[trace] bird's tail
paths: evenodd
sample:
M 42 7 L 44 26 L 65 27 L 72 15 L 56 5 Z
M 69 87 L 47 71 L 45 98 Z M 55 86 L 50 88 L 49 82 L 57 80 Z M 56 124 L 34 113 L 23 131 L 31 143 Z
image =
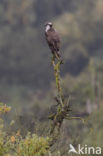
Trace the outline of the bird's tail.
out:
M 64 64 L 64 62 L 61 56 L 60 50 L 59 52 L 58 50 L 55 54 L 55 56 L 57 59 L 58 60 L 62 63 L 60 64 Z
M 56 51 L 58 52 L 56 53 L 59 58 L 61 58 L 61 54 L 60 51 Z

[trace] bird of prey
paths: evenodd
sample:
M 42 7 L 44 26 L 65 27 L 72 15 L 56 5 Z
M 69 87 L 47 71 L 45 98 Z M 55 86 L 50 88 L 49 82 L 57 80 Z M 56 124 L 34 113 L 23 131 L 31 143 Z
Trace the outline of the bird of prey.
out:
M 53 24 L 50 22 L 49 22 L 45 24 L 45 33 L 46 39 L 50 49 L 51 49 L 52 54 L 56 57 L 60 58 L 61 57 L 60 50 L 60 38 L 56 30 L 53 28 Z

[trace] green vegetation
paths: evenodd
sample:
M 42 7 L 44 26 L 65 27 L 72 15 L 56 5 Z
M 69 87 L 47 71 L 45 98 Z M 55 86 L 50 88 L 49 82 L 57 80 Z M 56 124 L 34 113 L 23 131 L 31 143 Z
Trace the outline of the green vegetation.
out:
M 49 138 L 45 137 L 44 139 L 44 137 L 40 137 L 35 134 L 28 133 L 25 138 L 22 138 L 21 133 L 20 135 L 20 131 L 17 131 L 17 133 L 11 136 L 6 132 L 4 132 L 3 127 L 4 129 L 3 125 L 3 121 L 0 117 L 0 156 L 32 156 L 36 155 L 37 156 L 41 156 L 45 155 L 48 151 L 49 147 Z M 5 113 L 9 112 L 10 108 L 5 105 L 1 104 L 0 105 L 0 116 Z
M 78 0 L 78 4 L 76 0 L 61 0 L 61 2 L 58 0 L 49 1 L 45 0 L 30 0 L 32 1 L 24 0 L 17 0 L 13 1 L 13 0 L 4 1 L 0 0 L 0 13 L 1 17 L 0 24 L 0 62 L 1 66 L 0 70 L 1 84 L 10 85 L 17 85 L 25 87 L 26 86 L 33 89 L 42 89 L 49 86 L 53 77 L 49 69 L 49 61 L 50 51 L 47 46 L 44 39 L 44 23 L 48 20 L 53 22 L 55 26 L 61 34 L 62 42 L 62 54 L 66 60 L 65 65 L 63 68 L 64 74 L 69 73 L 73 75 L 78 75 L 82 71 L 88 63 L 91 56 L 102 57 L 102 40 L 103 36 L 102 29 L 102 17 L 103 13 L 102 8 L 103 4 L 102 0 L 97 1 L 95 0 L 83 0 L 85 1 Z
M 103 147 L 103 126 L 102 122 L 103 116 L 103 63 L 103 6 L 103 0 L 54 0 L 50 1 L 44 0 L 0 0 L 0 102 L 4 102 L 0 104 L 0 156 L 31 156 L 32 153 L 27 154 L 27 152 L 35 152 L 36 149 L 36 156 L 48 154 L 52 156 L 67 156 L 70 143 L 77 147 L 78 144 L 85 144 L 93 146 L 99 146 Z M 49 136 L 50 126 L 52 121 L 49 121 L 48 116 L 51 114 L 55 115 L 57 111 L 57 98 L 58 93 L 55 84 L 52 66 L 50 62 L 51 53 L 45 41 L 44 34 L 44 23 L 47 21 L 51 21 L 60 34 L 62 42 L 61 51 L 64 62 L 63 66 L 61 66 L 61 85 L 64 99 L 69 102 L 70 111 L 69 112 L 71 117 L 74 116 L 84 118 L 84 125 L 81 120 L 63 120 L 58 138 L 51 148 L 49 148 L 49 140 L 47 136 Z M 56 80 L 58 84 L 58 76 Z M 51 120 L 54 116 L 50 116 Z M 26 145 L 25 142 L 29 142 Z

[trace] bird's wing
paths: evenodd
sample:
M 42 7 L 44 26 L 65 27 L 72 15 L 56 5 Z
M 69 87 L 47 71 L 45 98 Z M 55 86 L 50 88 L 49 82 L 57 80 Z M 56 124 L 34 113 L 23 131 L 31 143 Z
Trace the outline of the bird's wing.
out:
M 52 47 L 53 48 L 57 51 L 59 51 L 60 47 L 60 38 L 57 32 L 55 31 L 50 31 L 52 32 L 48 32 L 47 40 L 50 47 L 51 48 Z

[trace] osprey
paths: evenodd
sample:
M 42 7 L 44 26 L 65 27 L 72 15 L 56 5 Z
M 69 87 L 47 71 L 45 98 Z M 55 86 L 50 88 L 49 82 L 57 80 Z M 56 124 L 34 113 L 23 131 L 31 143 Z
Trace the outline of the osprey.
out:
M 55 55 L 55 56 L 60 58 L 61 57 L 60 52 L 60 38 L 57 32 L 53 27 L 53 24 L 50 22 L 49 22 L 45 24 L 45 33 L 46 39 L 50 49 L 51 49 L 52 54 Z

